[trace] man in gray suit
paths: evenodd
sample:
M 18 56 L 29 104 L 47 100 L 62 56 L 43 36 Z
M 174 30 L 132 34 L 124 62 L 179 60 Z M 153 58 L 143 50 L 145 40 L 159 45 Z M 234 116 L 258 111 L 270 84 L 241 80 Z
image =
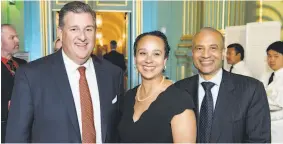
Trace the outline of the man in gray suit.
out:
M 176 86 L 187 91 L 193 98 L 196 106 L 195 111 L 198 124 L 198 129 L 197 142 L 204 143 L 245 143 L 249 142 L 266 143 L 270 143 L 271 139 L 270 120 L 269 108 L 265 90 L 262 83 L 255 79 L 248 77 L 230 73 L 222 69 L 222 64 L 224 49 L 224 39 L 221 33 L 212 28 L 207 27 L 202 29 L 194 36 L 193 40 L 192 53 L 194 65 L 198 69 L 199 74 L 182 80 L 175 83 Z
M 59 13 L 59 36 L 62 41 L 62 48 L 57 52 L 50 55 L 34 61 L 18 69 L 15 79 L 15 83 L 12 95 L 11 106 L 7 124 L 6 142 L 11 143 L 25 143 L 29 142 L 36 143 L 104 143 L 117 142 L 117 126 L 119 121 L 120 97 L 123 93 L 123 71 L 106 60 L 102 60 L 91 56 L 94 46 L 96 26 L 95 21 L 95 14 L 89 5 L 76 1 L 65 4 Z

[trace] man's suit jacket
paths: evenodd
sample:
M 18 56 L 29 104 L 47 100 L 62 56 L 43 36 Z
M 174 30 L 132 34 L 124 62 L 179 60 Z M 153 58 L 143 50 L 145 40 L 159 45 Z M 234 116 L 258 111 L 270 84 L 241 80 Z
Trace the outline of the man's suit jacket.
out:
M 126 70 L 125 60 L 124 55 L 119 53 L 116 51 L 112 51 L 108 53 L 103 56 L 104 58 L 105 59 L 106 59 L 112 63 L 118 66 L 124 71 Z
M 14 77 L 6 66 L 2 61 L 1 63 L 1 121 L 5 121 L 7 120 L 8 110 L 8 102 L 11 98 L 12 91 L 14 84 Z M 18 65 L 20 66 L 27 63 L 25 60 L 14 57 L 12 59 L 17 62 Z
M 15 85 L 12 96 L 11 105 L 7 126 L 6 142 L 24 142 L 47 143 L 81 143 L 81 136 L 76 111 L 75 105 L 67 74 L 63 60 L 62 54 L 62 50 L 55 53 L 32 62 L 18 69 L 15 79 Z M 120 97 L 123 93 L 123 73 L 121 69 L 107 61 L 92 57 L 96 75 L 100 100 L 102 141 L 104 143 L 117 141 L 117 126 L 119 121 Z M 115 98 L 117 98 L 117 102 L 115 102 Z
M 268 103 L 265 90 L 262 83 L 255 79 L 248 77 L 229 73 L 223 69 L 223 74 L 215 107 L 210 142 L 215 143 L 236 143 L 251 142 L 266 143 L 270 143 L 271 139 L 270 120 L 270 115 L 269 110 Z M 200 76 L 196 75 L 177 82 L 175 85 L 180 88 L 187 91 L 191 95 L 187 95 L 193 97 L 196 107 L 194 110 L 196 115 L 197 121 L 199 116 L 198 89 L 198 85 L 199 77 Z
M 1 143 L 4 143 L 6 127 L 6 123 L 8 115 L 8 103 L 11 98 L 12 91 L 14 84 L 14 77 L 6 66 L 2 61 L 1 64 Z M 12 59 L 17 62 L 19 66 L 20 66 L 27 63 L 25 60 L 14 57 Z

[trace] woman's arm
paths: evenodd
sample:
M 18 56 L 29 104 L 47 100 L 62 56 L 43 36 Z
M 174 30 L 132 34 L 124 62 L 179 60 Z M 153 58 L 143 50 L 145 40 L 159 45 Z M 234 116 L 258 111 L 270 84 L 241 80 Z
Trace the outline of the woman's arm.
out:
M 196 141 L 196 119 L 193 110 L 186 109 L 181 113 L 177 115 L 174 116 L 171 121 L 171 126 L 173 138 L 173 142 L 176 143 L 195 143 Z

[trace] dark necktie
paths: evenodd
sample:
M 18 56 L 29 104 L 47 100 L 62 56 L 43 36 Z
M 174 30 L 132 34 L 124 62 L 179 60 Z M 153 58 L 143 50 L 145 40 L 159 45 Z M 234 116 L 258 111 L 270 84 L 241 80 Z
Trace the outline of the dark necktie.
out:
M 203 99 L 200 112 L 199 127 L 199 142 L 202 143 L 209 143 L 210 141 L 211 130 L 212 126 L 213 114 L 213 99 L 211 91 L 211 89 L 215 84 L 211 82 L 203 82 L 201 83 L 205 91 L 205 95 Z
M 231 73 L 233 68 L 233 64 L 230 68 L 229 72 Z
M 270 77 L 268 83 L 268 85 L 273 81 L 274 73 L 275 72 L 273 72 Z
M 14 75 L 16 71 L 16 68 L 13 63 L 13 60 L 8 60 L 7 64 L 10 68 L 11 73 Z
M 80 72 L 79 87 L 80 95 L 81 111 L 82 129 L 82 143 L 96 143 L 96 133 L 95 129 L 94 122 L 93 108 L 92 101 L 89 88 L 86 77 L 85 72 L 86 68 L 83 66 L 82 66 L 78 68 L 79 74 Z

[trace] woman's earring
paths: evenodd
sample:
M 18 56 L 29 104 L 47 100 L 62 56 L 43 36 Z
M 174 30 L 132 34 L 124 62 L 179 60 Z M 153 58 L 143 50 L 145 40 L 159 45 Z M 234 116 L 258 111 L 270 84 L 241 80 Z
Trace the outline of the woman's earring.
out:
M 166 65 L 165 65 L 163 70 L 165 71 L 166 69 Z

